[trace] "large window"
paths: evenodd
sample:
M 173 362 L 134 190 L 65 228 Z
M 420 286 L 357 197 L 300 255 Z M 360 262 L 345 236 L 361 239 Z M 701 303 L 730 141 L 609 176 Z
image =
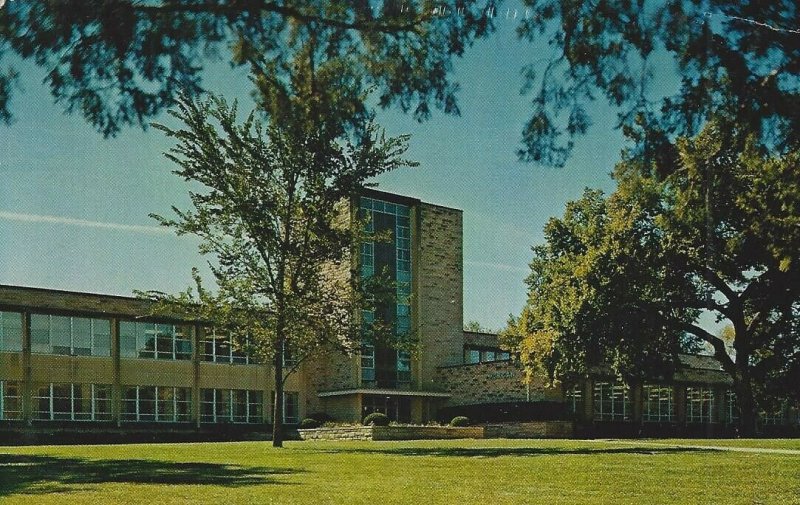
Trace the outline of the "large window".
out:
M 642 419 L 646 422 L 674 422 L 673 389 L 671 386 L 653 385 L 645 385 L 643 388 L 643 406 Z
M 33 418 L 37 420 L 101 421 L 111 420 L 111 385 L 62 383 L 36 384 L 33 389 Z
M 178 387 L 148 386 L 123 386 L 121 417 L 123 421 L 156 422 L 187 422 L 191 420 L 191 389 Z
M 241 364 L 249 364 L 257 362 L 241 349 L 235 348 L 227 334 L 219 333 L 213 329 L 207 329 L 201 345 L 201 360 L 211 362 Z
M 111 346 L 111 326 L 109 320 L 40 314 L 31 314 L 31 352 L 38 353 L 84 356 L 110 356 Z
M 371 345 L 363 345 L 361 349 L 360 359 L 361 367 L 361 379 L 365 382 L 372 382 L 376 380 L 375 363 L 375 347 Z
M 283 398 L 283 422 L 287 424 L 295 424 L 299 423 L 299 393 L 295 392 L 290 392 L 284 391 Z M 274 401 L 275 393 L 273 390 L 270 394 L 270 419 L 274 414 Z
M 735 391 L 727 390 L 725 394 L 725 424 L 735 424 L 739 419 L 739 413 L 736 395 Z
M 122 321 L 120 325 L 120 356 L 126 358 L 141 358 L 171 360 L 190 360 L 192 356 L 192 328 L 188 326 L 154 323 Z
M 567 406 L 568 411 L 573 414 L 581 414 L 583 407 L 583 392 L 580 386 L 575 385 L 565 391 L 565 398 Z
M 0 351 L 17 352 L 22 352 L 22 314 L 15 312 L 0 311 Z
M 20 382 L 12 381 L 0 381 L 0 420 L 17 420 L 22 418 L 22 386 Z
M 411 357 L 410 352 L 399 350 L 397 351 L 396 366 L 396 370 L 397 374 L 396 379 L 399 384 L 407 384 L 411 382 Z
M 712 422 L 713 405 L 714 397 L 713 392 L 710 388 L 700 387 L 686 387 L 686 420 L 690 423 L 708 423 Z
M 618 421 L 629 420 L 631 413 L 631 409 L 628 385 L 616 382 L 596 382 L 594 386 L 594 416 L 595 420 L 613 421 Z
M 263 393 L 259 391 L 218 389 L 201 389 L 201 403 L 200 420 L 204 423 L 263 423 Z

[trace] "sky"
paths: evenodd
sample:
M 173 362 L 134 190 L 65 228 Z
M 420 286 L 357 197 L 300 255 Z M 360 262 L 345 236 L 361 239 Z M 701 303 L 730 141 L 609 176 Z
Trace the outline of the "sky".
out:
M 173 168 L 162 154 L 172 145 L 159 130 L 128 128 L 114 139 L 104 139 L 78 115 L 66 115 L 42 83 L 43 69 L 20 62 L 22 88 L 13 99 L 14 124 L 0 127 L 0 283 L 131 296 L 133 290 L 182 291 L 191 284 L 190 269 L 206 262 L 197 252 L 197 241 L 155 226 L 148 213 L 169 214 L 171 205 L 188 208 L 187 186 L 169 171 Z M 517 41 L 513 21 L 497 18 L 498 32 L 468 50 L 456 63 L 453 76 L 462 85 L 458 98 L 462 114 L 456 118 L 437 111 L 422 125 L 396 109 L 378 113 L 378 121 L 390 135 L 412 134 L 407 158 L 420 162 L 419 168 L 399 170 L 376 179 L 381 189 L 464 210 L 464 319 L 494 330 L 503 327 L 510 313 L 518 314 L 526 300 L 525 279 L 533 245 L 542 242 L 542 229 L 549 217 L 562 215 L 566 202 L 579 198 L 585 187 L 614 190 L 610 174 L 623 146 L 622 134 L 614 128 L 617 114 L 600 100 L 591 107 L 593 125 L 586 136 L 578 139 L 572 155 L 564 168 L 551 168 L 518 162 L 516 156 L 524 123 L 531 113 L 530 97 L 521 95 L 521 66 L 533 60 L 539 47 Z M 222 63 L 209 66 L 203 78 L 206 89 L 241 99 L 249 108 L 247 75 Z M 170 118 L 161 117 L 154 120 L 168 122 Z

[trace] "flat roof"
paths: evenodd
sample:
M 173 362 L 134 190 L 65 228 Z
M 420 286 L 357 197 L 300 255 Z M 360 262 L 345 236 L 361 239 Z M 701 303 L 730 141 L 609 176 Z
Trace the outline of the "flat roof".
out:
M 368 394 L 388 396 L 430 397 L 443 398 L 449 398 L 453 395 L 446 393 L 427 391 L 401 390 L 378 388 L 357 388 L 351 389 L 318 392 L 318 397 L 324 397 L 347 396 L 357 394 Z

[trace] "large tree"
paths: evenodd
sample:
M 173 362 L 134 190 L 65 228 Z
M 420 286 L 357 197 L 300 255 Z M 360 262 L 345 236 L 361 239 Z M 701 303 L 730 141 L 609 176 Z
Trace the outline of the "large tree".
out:
M 174 228 L 178 234 L 190 234 L 201 238 L 200 252 L 211 256 L 209 264 L 217 288 L 206 291 L 196 273 L 197 292 L 188 291 L 179 297 L 150 293 L 168 305 L 176 303 L 229 332 L 240 347 L 245 344 L 272 363 L 274 374 L 273 446 L 282 445 L 283 398 L 284 382 L 295 367 L 284 368 L 285 356 L 290 355 L 295 364 L 319 351 L 341 350 L 349 353 L 359 348 L 363 338 L 387 336 L 388 324 L 376 318 L 366 330 L 358 316 L 384 302 L 392 290 L 378 276 L 364 283 L 356 271 L 352 255 L 362 241 L 362 222 L 350 213 L 350 204 L 372 177 L 399 167 L 415 165 L 402 159 L 408 137 L 386 139 L 373 125 L 357 146 L 310 128 L 284 128 L 273 123 L 265 128 L 252 112 L 243 123 L 238 122 L 236 106 L 229 106 L 221 97 L 205 100 L 181 99 L 171 114 L 186 125 L 181 129 L 155 125 L 178 143 L 166 156 L 178 166 L 173 172 L 191 184 L 191 210 L 174 209 L 173 219 L 154 215 L 162 225 Z
M 796 385 L 800 352 L 800 334 L 796 333 L 800 297 L 800 153 L 793 151 L 782 157 L 771 157 L 758 148 L 755 138 L 739 147 L 735 121 L 714 119 L 696 138 L 679 138 L 672 171 L 666 178 L 650 173 L 637 155 L 622 162 L 614 171 L 619 187 L 609 198 L 596 191 L 588 191 L 581 200 L 569 203 L 563 218 L 551 218 L 545 229 L 546 243 L 535 247 L 529 279 L 529 300 L 523 315 L 525 325 L 516 322 L 508 342 L 524 351 L 530 366 L 548 367 L 558 377 L 565 377 L 599 363 L 611 364 L 623 377 L 668 375 L 677 352 L 699 342 L 707 345 L 734 382 L 743 433 L 754 432 L 758 392 L 785 394 L 792 379 Z M 727 352 L 725 340 L 698 322 L 705 312 L 731 324 L 733 355 Z
M 382 2 L 330 0 L 261 1 L 243 0 L 32 0 L 8 2 L 0 12 L 0 120 L 9 121 L 16 73 L 13 66 L 18 58 L 30 60 L 47 71 L 44 81 L 55 99 L 66 111 L 79 113 L 104 135 L 115 135 L 124 125 L 145 125 L 171 103 L 179 92 L 200 92 L 202 71 L 212 61 L 229 61 L 234 65 L 246 65 L 253 70 L 257 98 L 268 112 L 279 116 L 299 96 L 311 114 L 344 127 L 364 128 L 372 112 L 367 99 L 374 90 L 379 107 L 397 105 L 422 121 L 434 107 L 457 115 L 457 83 L 451 80 L 452 61 L 474 42 L 492 31 L 492 18 L 483 15 L 485 4 L 472 0 Z

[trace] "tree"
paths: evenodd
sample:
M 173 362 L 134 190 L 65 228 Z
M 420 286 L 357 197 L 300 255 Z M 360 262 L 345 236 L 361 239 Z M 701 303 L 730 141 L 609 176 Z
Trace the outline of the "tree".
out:
M 491 330 L 485 327 L 475 320 L 472 320 L 465 323 L 463 330 L 465 331 L 483 333 L 491 333 Z
M 399 167 L 415 165 L 401 158 L 407 147 L 407 137 L 386 139 L 373 125 L 364 141 L 356 146 L 307 128 L 285 129 L 274 124 L 265 128 L 252 112 L 243 123 L 237 123 L 237 108 L 214 96 L 203 102 L 184 97 L 170 114 L 185 124 L 185 128 L 176 130 L 162 125 L 154 125 L 178 142 L 166 156 L 179 167 L 173 172 L 191 184 L 191 210 L 174 209 L 174 219 L 153 215 L 162 225 L 173 228 L 178 235 L 191 234 L 201 238 L 200 253 L 214 256 L 209 264 L 218 288 L 214 293 L 204 288 L 196 271 L 197 295 L 190 290 L 176 297 L 151 292 L 151 296 L 163 302 L 192 308 L 199 319 L 213 322 L 231 332 L 241 346 L 247 337 L 253 349 L 271 361 L 274 371 L 273 445 L 282 446 L 283 386 L 287 377 L 303 360 L 321 350 L 337 349 L 351 353 L 360 346 L 364 335 L 360 317 L 361 311 L 385 302 L 384 295 L 392 289 L 381 290 L 376 280 L 365 284 L 355 272 L 351 254 L 362 241 L 361 222 L 350 214 L 348 205 L 372 177 Z M 376 333 L 386 332 L 385 324 L 378 318 L 366 331 Z M 295 366 L 286 369 L 283 362 L 289 353 Z
M 657 155 L 657 147 L 666 137 L 695 136 L 711 117 L 726 112 L 739 126 L 742 139 L 752 134 L 756 143 L 783 154 L 794 148 L 800 138 L 800 46 L 797 29 L 798 7 L 796 2 L 757 3 L 726 0 L 657 0 L 632 2 L 620 0 L 525 0 L 527 10 L 517 31 L 521 39 L 539 43 L 546 41 L 553 52 L 524 67 L 525 92 L 532 94 L 533 114 L 523 130 L 523 145 L 518 154 L 522 160 L 563 166 L 573 146 L 574 138 L 586 132 L 592 120 L 585 106 L 600 96 L 619 110 L 618 125 L 636 143 L 641 155 Z M 678 89 L 665 89 L 664 70 L 670 71 L 671 62 L 676 66 L 679 79 Z
M 545 229 L 545 244 L 535 247 L 528 284 L 530 297 L 523 315 L 527 330 L 516 343 L 541 350 L 531 359 L 540 365 L 550 359 L 555 377 L 564 377 L 598 363 L 610 363 L 622 376 L 668 375 L 676 353 L 700 342 L 707 344 L 731 378 L 738 398 L 742 433 L 753 433 L 756 416 L 756 389 L 764 390 L 765 378 L 787 373 L 796 375 L 800 351 L 800 335 L 796 332 L 800 290 L 800 174 L 796 169 L 800 156 L 797 150 L 778 158 L 764 153 L 753 138 L 742 148 L 731 148 L 739 134 L 727 119 L 715 119 L 695 138 L 681 138 L 677 143 L 677 163 L 669 176 L 648 175 L 639 157 L 626 158 L 614 171 L 619 187 L 609 198 L 596 191 L 587 191 L 582 199 L 568 204 L 563 218 L 550 220 Z M 701 313 L 710 313 L 732 325 L 734 357 L 727 353 L 725 340 L 697 324 Z
M 7 63 L 0 66 L 0 120 L 9 121 L 16 73 L 10 64 L 16 59 L 30 60 L 47 71 L 44 81 L 56 101 L 68 112 L 78 112 L 105 136 L 117 134 L 124 125 L 146 126 L 149 120 L 169 106 L 181 90 L 194 95 L 201 90 L 202 67 L 231 49 L 231 65 L 249 65 L 260 101 L 271 114 L 285 109 L 292 97 L 316 94 L 317 103 L 305 101 L 318 115 L 363 129 L 372 115 L 366 99 L 375 90 L 379 107 L 396 105 L 423 121 L 433 107 L 458 115 L 456 96 L 458 85 L 449 78 L 453 58 L 462 55 L 466 47 L 493 31 L 491 18 L 483 15 L 483 3 L 472 0 L 382 2 L 301 0 L 282 2 L 239 0 L 163 0 L 154 2 L 135 0 L 34 0 L 8 3 L 0 13 L 0 59 Z

